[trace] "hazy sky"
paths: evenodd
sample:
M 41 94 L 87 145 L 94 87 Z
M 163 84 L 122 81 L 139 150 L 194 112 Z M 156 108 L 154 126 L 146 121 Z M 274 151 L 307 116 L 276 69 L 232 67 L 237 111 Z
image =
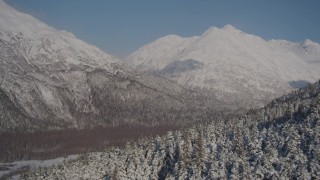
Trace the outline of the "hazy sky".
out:
M 266 39 L 284 39 L 292 41 L 302 41 L 307 38 L 320 43 L 320 0 L 6 0 L 6 2 L 17 9 L 28 13 L 56 28 L 69 31 L 73 33 L 81 39 L 97 46 L 108 53 L 123 57 L 134 51 L 138 48 L 160 37 L 170 34 L 177 34 L 183 36 L 201 35 L 206 29 L 212 26 L 222 27 L 228 23 L 245 32 L 261 36 Z

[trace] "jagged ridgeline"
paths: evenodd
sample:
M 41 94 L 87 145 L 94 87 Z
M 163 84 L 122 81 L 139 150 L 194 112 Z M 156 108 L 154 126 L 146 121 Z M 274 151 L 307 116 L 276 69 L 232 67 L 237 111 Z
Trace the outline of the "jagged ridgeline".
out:
M 105 177 L 107 179 L 227 179 L 318 179 L 320 170 L 320 80 L 316 83 L 275 100 L 263 108 L 251 111 L 242 117 L 230 119 L 221 119 L 205 126 L 200 126 L 174 132 L 169 132 L 164 136 L 129 144 L 124 149 L 112 148 L 100 153 L 93 153 L 82 156 L 79 160 L 68 162 L 60 166 L 46 169 L 42 169 L 22 175 L 25 179 L 44 178 L 52 179 L 56 178 L 77 179 L 97 179 Z

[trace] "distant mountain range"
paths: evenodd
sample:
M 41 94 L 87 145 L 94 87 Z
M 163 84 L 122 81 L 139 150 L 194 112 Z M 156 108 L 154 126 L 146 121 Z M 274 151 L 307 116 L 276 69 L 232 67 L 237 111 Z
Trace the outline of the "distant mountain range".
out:
M 103 52 L 97 48 L 78 39 L 71 33 L 57 30 L 26 14 L 17 11 L 1 0 L 0 5 L 0 105 L 0 131 L 15 131 L 62 128 L 71 127 L 81 128 L 99 125 L 138 124 L 150 125 L 159 124 L 180 124 L 192 120 L 196 113 L 192 112 L 207 108 L 203 104 L 203 100 L 192 100 L 203 95 L 190 91 L 167 79 L 142 73 L 131 69 L 114 57 Z
M 295 43 L 283 40 L 271 40 L 267 41 L 257 36 L 247 34 L 230 25 L 227 25 L 221 29 L 214 27 L 210 28 L 200 36 L 186 38 L 175 35 L 166 36 L 142 47 L 132 54 L 125 61 L 141 69 L 158 74 L 171 79 L 185 86 L 197 89 L 204 89 L 209 90 L 215 94 L 220 100 L 230 102 L 238 102 L 241 106 L 246 107 L 260 105 L 296 88 L 300 88 L 310 83 L 314 82 L 320 78 L 320 45 L 307 39 L 303 42 Z
M 0 131 L 27 131 L 68 128 L 82 128 L 96 126 L 115 126 L 120 124 L 143 125 L 180 125 L 200 121 L 210 121 L 236 109 L 254 107 L 261 105 L 275 97 L 315 81 L 320 77 L 320 45 L 309 40 L 302 43 L 293 43 L 281 40 L 266 41 L 256 36 L 246 34 L 229 25 L 221 29 L 211 28 L 199 37 L 184 38 L 173 35 L 166 36 L 141 48 L 125 60 L 135 68 L 130 67 L 125 63 L 117 58 L 105 53 L 96 47 L 79 40 L 71 33 L 55 29 L 25 13 L 21 13 L 0 0 Z

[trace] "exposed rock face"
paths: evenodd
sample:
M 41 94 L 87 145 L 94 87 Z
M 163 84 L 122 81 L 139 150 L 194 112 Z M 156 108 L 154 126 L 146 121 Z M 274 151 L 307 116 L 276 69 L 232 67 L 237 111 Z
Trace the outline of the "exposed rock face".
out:
M 281 40 L 273 40 L 267 41 L 257 36 L 247 34 L 230 25 L 228 25 L 220 29 L 215 27 L 210 28 L 200 36 L 185 38 L 174 35 L 165 36 L 139 49 L 128 57 L 126 61 L 144 70 L 160 74 L 173 80 L 182 85 L 197 89 L 204 89 L 213 92 L 220 100 L 230 102 L 236 102 L 243 107 L 251 107 L 257 105 L 262 105 L 263 103 L 301 86 L 314 82 L 320 78 L 320 45 L 309 40 L 297 43 Z

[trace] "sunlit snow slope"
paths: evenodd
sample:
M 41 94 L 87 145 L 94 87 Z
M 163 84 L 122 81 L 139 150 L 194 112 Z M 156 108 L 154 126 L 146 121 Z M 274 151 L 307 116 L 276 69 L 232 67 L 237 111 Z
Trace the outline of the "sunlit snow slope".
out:
M 211 90 L 222 100 L 233 102 L 234 101 L 247 104 L 257 104 L 281 95 L 288 91 L 305 85 L 309 82 L 314 82 L 320 78 L 320 45 L 307 39 L 303 42 L 295 43 L 283 40 L 273 40 L 267 41 L 257 36 L 247 34 L 230 25 L 227 25 L 221 29 L 214 27 L 210 28 L 200 36 L 185 38 L 174 35 L 170 35 L 159 39 L 139 49 L 127 58 L 127 62 L 145 70 L 154 72 L 170 78 L 181 84 L 191 87 Z

